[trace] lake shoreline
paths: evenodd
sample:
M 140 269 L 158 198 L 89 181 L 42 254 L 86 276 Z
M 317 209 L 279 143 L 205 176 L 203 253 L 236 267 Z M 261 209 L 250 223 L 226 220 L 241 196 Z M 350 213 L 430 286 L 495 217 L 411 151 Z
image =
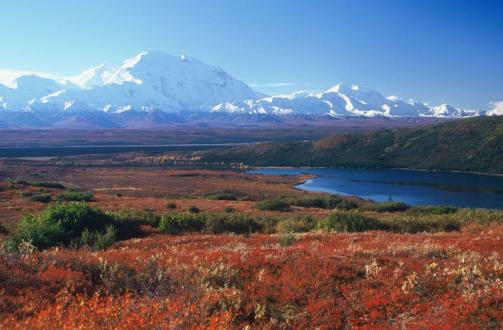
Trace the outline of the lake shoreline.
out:
M 418 170 L 397 168 L 373 168 L 369 169 L 359 168 L 300 167 L 284 166 L 271 166 L 267 167 L 254 167 L 245 173 L 260 175 L 289 176 L 298 176 L 300 182 L 292 185 L 293 188 L 308 192 L 323 193 L 352 197 L 363 200 L 382 202 L 390 199 L 412 205 L 452 205 L 458 207 L 498 209 L 503 209 L 503 204 L 500 197 L 503 192 L 499 186 L 503 186 L 502 175 L 496 175 L 484 173 L 453 171 L 435 171 L 422 169 Z
M 494 176 L 499 177 L 503 177 L 503 174 L 491 173 L 471 171 L 451 170 L 446 171 L 446 170 L 429 169 L 415 168 L 411 168 L 389 167 L 379 168 L 349 167 L 325 167 L 321 166 L 317 167 L 305 166 L 254 166 L 250 168 L 253 169 L 308 169 L 306 170 L 313 169 L 325 169 L 358 170 L 386 169 L 393 170 L 398 170 L 417 171 L 428 172 L 451 173 L 469 174 L 480 175 Z

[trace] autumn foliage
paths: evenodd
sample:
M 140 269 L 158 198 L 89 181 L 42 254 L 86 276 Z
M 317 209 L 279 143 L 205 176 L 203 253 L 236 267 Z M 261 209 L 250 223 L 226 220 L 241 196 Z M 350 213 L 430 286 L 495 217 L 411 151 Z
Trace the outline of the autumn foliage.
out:
M 279 235 L 256 234 L 251 236 L 190 234 L 179 236 L 159 235 L 121 242 L 104 251 L 54 249 L 41 252 L 3 255 L 0 260 L 0 328 L 107 328 L 142 329 L 159 328 L 234 329 L 341 328 L 369 329 L 374 328 L 499 328 L 503 319 L 503 261 L 500 254 L 503 249 L 503 226 L 493 225 L 484 228 L 467 227 L 461 232 L 411 235 L 380 232 L 321 234 L 296 234 L 290 246 L 281 246 Z

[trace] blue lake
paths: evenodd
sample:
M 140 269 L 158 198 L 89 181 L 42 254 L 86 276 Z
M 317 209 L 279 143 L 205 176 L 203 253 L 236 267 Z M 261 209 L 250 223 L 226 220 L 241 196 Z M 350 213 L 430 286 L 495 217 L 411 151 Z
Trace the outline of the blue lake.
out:
M 257 168 L 249 173 L 272 175 L 287 175 L 310 174 L 318 176 L 296 186 L 297 188 L 312 191 L 344 195 L 351 195 L 375 201 L 398 201 L 413 205 L 449 205 L 461 207 L 482 208 L 494 208 L 503 209 L 503 177 L 478 174 L 392 169 L 335 169 L 273 168 Z

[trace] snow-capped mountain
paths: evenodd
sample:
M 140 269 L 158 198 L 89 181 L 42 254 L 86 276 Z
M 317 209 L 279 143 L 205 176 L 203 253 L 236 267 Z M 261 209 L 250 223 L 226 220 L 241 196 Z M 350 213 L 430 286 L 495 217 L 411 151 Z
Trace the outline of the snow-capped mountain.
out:
M 142 111 L 157 109 L 166 112 L 178 112 L 186 110 L 200 110 L 223 101 L 238 101 L 261 96 L 244 83 L 235 79 L 219 68 L 205 64 L 199 60 L 183 56 L 177 57 L 158 52 L 142 53 L 126 60 L 117 68 L 109 64 L 99 66 L 85 71 L 78 78 L 70 78 L 66 88 L 40 98 L 30 105 L 34 111 L 94 111 L 99 110 L 107 112 Z
M 239 117 L 262 121 L 266 118 L 277 121 L 287 117 L 304 116 L 327 118 L 346 116 L 375 117 L 440 117 L 444 118 L 474 116 L 484 113 L 456 108 L 446 104 L 433 107 L 422 103 L 402 100 L 394 96 L 386 97 L 376 91 L 354 85 L 350 86 L 339 84 L 321 93 L 300 92 L 282 96 L 267 96 L 253 90 L 246 84 L 234 78 L 223 70 L 187 56 L 174 56 L 159 52 L 145 52 L 125 60 L 119 65 L 108 63 L 85 70 L 78 76 L 54 79 L 35 75 L 20 76 L 8 86 L 0 85 L 0 121 L 4 125 L 33 127 L 78 126 L 80 122 L 85 127 L 99 126 L 108 127 L 137 127 L 144 121 L 150 125 L 184 121 L 213 120 L 225 121 L 227 114 L 230 121 Z
M 237 103 L 222 103 L 213 107 L 211 111 L 218 112 L 266 114 L 284 115 L 291 114 L 324 115 L 335 117 L 341 116 L 388 117 L 431 117 L 452 118 L 476 116 L 481 114 L 477 111 L 459 109 L 446 104 L 430 107 L 425 104 L 412 101 L 406 102 L 395 96 L 385 97 L 381 94 L 368 88 L 363 88 L 355 85 L 351 86 L 339 84 L 321 93 L 310 93 L 302 92 L 284 96 L 268 97 L 256 100 L 247 100 Z

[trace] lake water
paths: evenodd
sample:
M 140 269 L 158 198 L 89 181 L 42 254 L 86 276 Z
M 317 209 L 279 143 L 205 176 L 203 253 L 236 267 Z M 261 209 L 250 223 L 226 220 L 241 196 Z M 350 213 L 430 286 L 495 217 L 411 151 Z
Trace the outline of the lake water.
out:
M 297 188 L 312 191 L 355 196 L 376 201 L 398 201 L 413 205 L 449 205 L 461 207 L 482 208 L 494 208 L 503 209 L 503 177 L 477 174 L 391 169 L 335 169 L 273 168 L 260 168 L 250 171 L 250 173 L 272 175 L 287 175 L 312 174 L 318 176 L 297 186 Z

